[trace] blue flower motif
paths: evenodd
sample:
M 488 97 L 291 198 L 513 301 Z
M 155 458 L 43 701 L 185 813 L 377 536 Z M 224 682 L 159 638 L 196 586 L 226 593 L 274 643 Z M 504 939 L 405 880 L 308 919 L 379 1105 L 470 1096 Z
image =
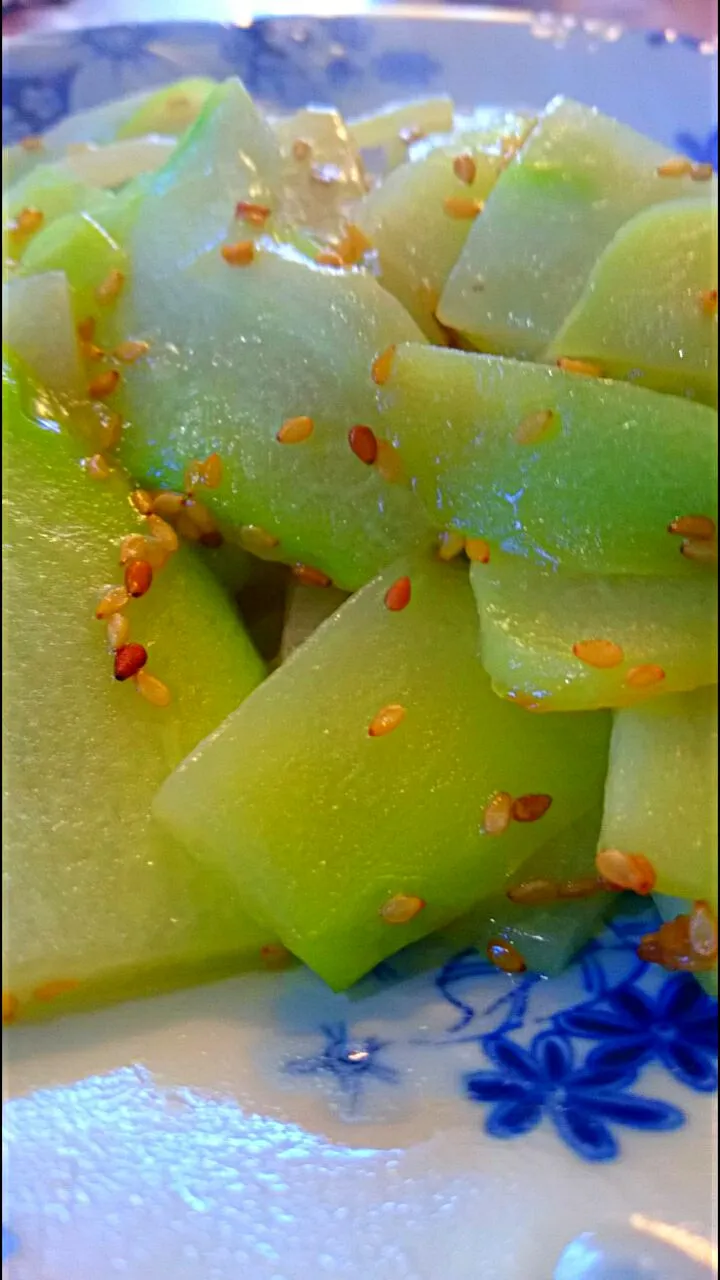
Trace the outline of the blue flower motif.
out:
M 575 1037 L 603 1041 L 588 1056 L 587 1067 L 596 1070 L 619 1070 L 636 1075 L 647 1063 L 658 1062 L 685 1085 L 699 1092 L 712 1092 L 717 1086 L 717 1005 L 702 989 L 691 975 L 679 974 L 668 978 L 655 998 L 635 986 L 615 989 L 599 1003 L 581 1004 L 555 1016 L 555 1026 Z
M 697 163 L 711 163 L 716 171 L 718 167 L 718 130 L 717 125 L 714 130 L 710 131 L 704 138 L 698 137 L 687 132 L 677 133 L 676 140 L 679 150 Z
M 545 1115 L 553 1122 L 559 1137 L 582 1158 L 596 1162 L 613 1160 L 618 1155 L 619 1147 L 610 1125 L 623 1125 L 644 1131 L 671 1131 L 683 1125 L 685 1118 L 681 1110 L 663 1101 L 644 1097 L 626 1091 L 633 1078 L 619 1069 L 615 1070 L 575 1066 L 571 1042 L 566 1037 L 543 1033 L 535 1038 L 527 1050 L 502 1036 L 484 1041 L 485 1052 L 498 1069 L 471 1073 L 464 1082 L 470 1100 L 492 1106 L 484 1124 L 487 1134 L 499 1138 L 512 1138 L 535 1130 Z
M 287 1074 L 298 1076 L 325 1075 L 333 1077 L 338 1086 L 350 1099 L 353 1106 L 358 1100 L 370 1076 L 389 1085 L 396 1083 L 400 1074 L 396 1069 L 378 1060 L 378 1054 L 390 1044 L 373 1036 L 360 1039 L 351 1039 L 346 1023 L 341 1021 L 333 1025 L 324 1025 L 320 1028 L 326 1039 L 325 1047 L 316 1055 L 291 1059 L 285 1063 L 284 1069 Z

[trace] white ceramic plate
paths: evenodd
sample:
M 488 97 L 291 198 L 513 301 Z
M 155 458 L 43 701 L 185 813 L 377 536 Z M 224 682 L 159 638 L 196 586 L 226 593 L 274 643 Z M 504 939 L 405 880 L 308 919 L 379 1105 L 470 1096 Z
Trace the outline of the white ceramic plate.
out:
M 14 1028 L 7 1037 L 5 1125 L 7 1176 L 3 1213 L 3 1276 L 10 1280 L 353 1280 L 687 1280 L 717 1274 L 712 1198 L 716 1009 L 689 978 L 652 973 L 635 958 L 634 944 L 648 922 L 628 916 L 590 950 L 561 982 L 502 976 L 475 953 L 388 964 L 350 996 L 335 996 L 306 971 L 247 977 L 38 1027 Z M 70 111 L 187 74 L 242 75 L 252 92 L 273 108 L 330 100 L 349 114 L 404 96 L 448 89 L 460 103 L 539 104 L 559 91 L 582 98 L 703 161 L 716 159 L 715 48 L 669 34 L 625 35 L 615 26 L 536 18 L 515 12 L 426 9 L 330 19 L 272 19 L 243 26 L 177 24 L 101 29 L 12 44 L 5 65 L 3 118 L 7 140 L 42 131 Z

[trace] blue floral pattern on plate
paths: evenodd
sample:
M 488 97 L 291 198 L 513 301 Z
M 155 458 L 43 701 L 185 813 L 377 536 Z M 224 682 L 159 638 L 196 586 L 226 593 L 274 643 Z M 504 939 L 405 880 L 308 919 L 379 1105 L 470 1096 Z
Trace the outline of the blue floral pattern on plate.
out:
M 439 969 L 423 974 L 423 945 L 376 969 L 375 981 L 388 990 L 413 977 L 454 1011 L 452 1020 L 441 1038 L 417 1032 L 406 1039 L 353 1034 L 343 1019 L 319 1027 L 325 1043 L 317 1052 L 287 1059 L 282 1066 L 287 1077 L 323 1077 L 331 1081 L 347 1103 L 347 1118 L 354 1117 L 370 1083 L 402 1087 L 402 1074 L 392 1061 L 392 1054 L 410 1051 L 416 1064 L 420 1053 L 443 1050 L 452 1062 L 474 1044 L 482 1059 L 475 1070 L 454 1073 L 455 1084 L 466 1101 L 485 1107 L 484 1130 L 493 1139 L 510 1139 L 529 1135 L 547 1120 L 568 1149 L 587 1162 L 614 1161 L 621 1151 L 616 1129 L 670 1133 L 686 1124 L 686 1113 L 677 1103 L 643 1093 L 638 1084 L 647 1068 L 697 1093 L 713 1093 L 717 1087 L 718 1005 L 689 974 L 667 974 L 637 958 L 637 945 L 643 934 L 659 926 L 656 910 L 627 904 L 609 924 L 603 935 L 586 946 L 569 970 L 570 988 L 577 991 L 577 999 L 542 1015 L 538 998 L 549 988 L 547 982 L 532 972 L 508 978 L 473 948 L 449 957 Z

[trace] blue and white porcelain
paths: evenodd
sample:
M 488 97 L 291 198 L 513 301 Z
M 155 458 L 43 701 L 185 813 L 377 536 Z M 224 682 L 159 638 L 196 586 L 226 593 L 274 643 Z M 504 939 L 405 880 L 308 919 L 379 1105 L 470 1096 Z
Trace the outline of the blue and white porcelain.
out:
M 336 996 L 304 969 L 245 977 L 36 1027 L 15 1027 L 7 1037 L 5 1123 L 7 1184 L 3 1206 L 3 1280 L 358 1280 L 708 1280 L 717 1274 L 712 1185 L 717 1076 L 717 1006 L 690 977 L 654 971 L 636 958 L 637 939 L 653 925 L 652 910 L 621 913 L 560 980 L 500 974 L 478 952 L 438 955 L 431 944 L 383 964 L 353 992 Z M 200 23 L 115 27 L 13 43 L 5 53 L 3 119 L 6 142 L 47 128 L 69 112 L 190 74 L 240 75 L 263 103 L 276 110 L 329 101 L 349 115 L 403 97 L 448 90 L 460 104 L 538 105 L 560 91 L 587 100 L 699 160 L 717 162 L 716 47 L 666 33 L 629 34 L 614 25 L 482 10 L 396 10 L 355 17 L 267 19 L 234 27 Z

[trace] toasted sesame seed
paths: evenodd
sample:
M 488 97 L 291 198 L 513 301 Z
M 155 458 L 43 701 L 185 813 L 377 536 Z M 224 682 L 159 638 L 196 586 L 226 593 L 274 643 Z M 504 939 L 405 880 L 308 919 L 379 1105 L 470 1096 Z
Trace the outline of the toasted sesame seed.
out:
M 384 596 L 384 603 L 386 608 L 392 612 L 398 612 L 404 610 L 410 602 L 411 598 L 411 581 L 409 577 L 405 576 L 395 580 L 387 590 Z
M 464 153 L 455 157 L 452 166 L 455 176 L 462 182 L 467 185 L 471 185 L 475 180 L 477 173 L 477 166 L 473 156 L 469 153 Z
M 521 421 L 515 432 L 515 441 L 522 445 L 531 445 L 540 443 L 546 440 L 553 434 L 558 422 L 557 414 L 551 408 L 530 413 Z
M 308 141 L 302 138 L 296 138 L 293 142 L 291 150 L 294 158 L 299 161 L 303 161 L 308 159 L 312 153 L 312 146 Z
M 107 640 L 111 651 L 114 651 L 128 641 L 130 632 L 130 625 L 127 616 L 120 612 L 116 612 L 110 616 L 107 626 Z
M 202 481 L 205 487 L 209 489 L 214 490 L 218 488 L 222 482 L 223 470 L 223 465 L 221 457 L 217 452 L 212 452 L 201 464 Z
M 150 494 L 146 490 L 140 489 L 136 489 L 131 493 L 130 498 L 131 503 L 140 514 L 145 515 L 151 514 L 153 510 L 153 500 Z
M 464 550 L 469 560 L 476 563 L 486 564 L 490 561 L 491 555 L 491 549 L 488 543 L 484 539 L 478 538 L 467 538 L 465 542 Z
M 370 427 L 363 425 L 355 424 L 348 433 L 348 441 L 352 452 L 359 460 L 367 465 L 371 465 L 377 460 L 378 444 L 376 436 Z
M 689 539 L 682 543 L 680 550 L 683 557 L 694 562 L 715 565 L 718 559 L 717 544 L 715 540 L 710 541 L 706 540 Z
M 19 144 L 22 149 L 29 152 L 36 152 L 44 149 L 44 143 L 42 138 L 37 135 L 28 135 L 21 139 Z
M 279 546 L 279 538 L 261 527 L 256 525 L 245 525 L 240 528 L 239 535 L 242 546 L 247 550 L 261 555 Z
M 512 818 L 512 797 L 506 792 L 501 791 L 494 794 L 487 803 L 483 815 L 483 831 L 489 835 L 501 835 L 507 828 Z
M 126 567 L 124 579 L 125 588 L 130 597 L 139 598 L 146 594 L 152 584 L 153 572 L 151 565 L 146 560 L 133 560 Z
M 292 574 L 298 581 L 304 585 L 322 588 L 329 588 L 332 584 L 331 578 L 321 570 L 301 563 L 297 563 L 292 566 Z
M 292 961 L 292 955 L 289 950 L 281 944 L 266 944 L 260 948 L 260 956 L 262 961 L 266 968 L 273 970 L 282 969 L 286 968 Z
M 593 362 L 567 357 L 560 357 L 556 362 L 558 368 L 566 372 L 589 377 L 603 377 L 604 372 L 601 366 Z
M 80 343 L 80 353 L 82 358 L 89 362 L 98 362 L 106 357 L 106 353 L 102 347 L 90 342 Z
M 675 519 L 668 526 L 668 532 L 674 535 L 701 540 L 713 540 L 716 535 L 716 525 L 713 519 L 704 515 L 687 515 Z
M 374 359 L 371 368 L 371 375 L 373 380 L 376 384 L 381 386 L 387 383 L 391 374 L 396 348 L 395 343 L 389 346 Z
M 113 614 L 122 610 L 128 602 L 128 596 L 124 587 L 118 586 L 114 586 L 107 591 L 100 601 L 96 608 L 95 615 L 96 619 L 100 620 L 104 620 L 108 618 Z
M 157 514 L 152 514 L 147 517 L 147 526 L 151 536 L 155 540 L 168 552 L 172 553 L 178 550 L 179 542 L 176 532 L 169 523 Z M 194 523 L 201 527 L 197 517 L 197 513 L 202 504 L 197 503 L 192 500 L 187 500 L 184 508 Z M 189 511 L 192 502 L 193 512 Z M 203 512 L 208 509 L 202 508 Z
M 236 204 L 235 213 L 236 218 L 256 226 L 263 226 L 271 214 L 272 210 L 267 206 L 252 202 L 245 201 L 241 201 Z
M 106 481 L 112 473 L 112 468 L 102 453 L 97 453 L 84 460 L 84 465 L 87 475 L 94 480 Z
M 9 225 L 8 229 L 12 239 L 23 240 L 37 233 L 45 221 L 43 212 L 33 207 L 24 207 Z
M 335 268 L 342 268 L 346 265 L 340 253 L 335 250 L 329 249 L 325 249 L 318 253 L 315 258 L 316 264 Z
M 483 211 L 484 205 L 480 200 L 459 196 L 452 196 L 444 198 L 443 205 L 445 213 L 453 219 L 464 220 L 474 219 Z
M 114 663 L 114 676 L 116 680 L 122 682 L 135 676 L 147 662 L 148 656 L 146 649 L 141 644 L 130 642 L 118 647 L 115 652 Z
M 198 526 L 183 509 L 177 517 L 175 523 L 175 528 L 177 533 L 184 541 L 193 542 L 199 542 L 203 533 Z
M 133 363 L 147 353 L 149 349 L 149 343 L 141 340 L 126 340 L 117 345 L 113 353 L 114 357 L 124 363 Z
M 115 301 L 123 287 L 125 279 L 123 272 L 116 268 L 112 268 L 108 273 L 104 281 L 95 289 L 95 296 L 98 302 L 105 304 Z
M 157 514 L 165 519 L 177 516 L 183 508 L 186 498 L 185 494 L 179 492 L 163 490 L 154 494 L 152 498 L 152 511 L 146 514 Z
M 50 1002 L 77 989 L 81 985 L 77 980 L 69 979 L 58 979 L 49 981 L 42 985 L 34 989 L 32 994 L 35 999 L 41 1002 Z
M 706 162 L 702 163 L 696 163 L 691 166 L 689 175 L 692 181 L 697 182 L 705 182 L 711 180 L 714 172 L 712 164 Z
M 322 163 L 320 164 L 313 164 L 310 169 L 310 177 L 313 182 L 325 186 L 335 185 L 343 180 L 343 171 L 338 165 L 331 163 Z
M 656 664 L 649 663 L 640 665 L 632 668 L 628 671 L 626 678 L 626 682 L 629 686 L 637 688 L 645 688 L 650 687 L 661 682 L 665 679 L 666 674 L 662 667 Z
M 347 223 L 343 235 L 336 245 L 337 251 L 346 265 L 354 265 L 361 262 L 366 253 L 372 248 L 371 242 L 360 228 L 355 223 Z
M 395 895 L 381 906 L 378 913 L 387 924 L 408 924 L 424 907 L 424 901 L 419 897 L 415 897 L 414 893 L 395 893 Z
M 508 889 L 506 895 L 511 902 L 521 905 L 542 905 L 554 901 L 558 898 L 558 885 L 550 880 L 538 878 L 520 883 Z
M 535 822 L 542 818 L 552 805 L 552 796 L 544 794 L 527 794 L 514 799 L 512 806 L 512 818 L 518 822 Z
M 286 419 L 278 431 L 276 437 L 280 444 L 297 444 L 305 441 L 312 435 L 314 428 L 314 423 L 312 418 L 308 416 L 299 416 Z
M 404 707 L 398 704 L 389 704 L 376 713 L 368 727 L 368 735 L 373 738 L 385 736 L 397 728 L 405 717 L 406 711 Z
M 686 914 L 680 914 L 675 919 L 664 922 L 658 931 L 644 936 L 638 948 L 638 956 L 646 962 L 658 964 L 671 971 L 700 973 L 712 971 L 717 965 L 717 955 L 704 955 L 694 949 L 691 938 L 691 917 Z
M 718 289 L 709 289 L 701 292 L 699 296 L 701 309 L 706 316 L 713 317 L 717 315 L 718 311 Z
M 172 700 L 170 690 L 163 682 L 143 669 L 140 669 L 134 677 L 135 686 L 144 699 L 152 705 L 160 707 L 167 707 Z
M 99 430 L 99 441 L 102 450 L 110 451 L 116 448 L 120 442 L 122 435 L 123 421 L 121 415 L 113 411 L 107 410 L 101 416 Z
M 255 248 L 253 242 L 249 240 L 243 240 L 230 244 L 226 244 L 221 247 L 221 255 L 226 263 L 234 267 L 244 267 L 251 264 L 255 256 Z
M 127 535 L 121 539 L 119 561 L 121 565 L 127 564 L 136 559 L 143 559 L 148 540 L 144 535 L 138 533 Z
M 657 167 L 656 172 L 657 176 L 664 178 L 675 178 L 687 176 L 691 174 L 693 168 L 692 164 L 687 158 L 681 157 L 675 157 L 665 161 Z
M 399 450 L 389 441 L 383 438 L 377 438 L 377 451 L 375 466 L 378 473 L 387 483 L 401 483 L 404 477 L 402 458 Z
M 652 892 L 656 882 L 656 874 L 651 862 L 642 854 L 628 854 L 616 849 L 605 849 L 598 852 L 596 859 L 596 868 L 602 879 L 615 888 L 630 890 L 643 896 Z
M 401 127 L 398 133 L 398 139 L 408 147 L 418 141 L 423 140 L 426 136 L 426 132 L 414 124 Z
M 96 320 L 94 316 L 88 316 L 79 322 L 76 327 L 77 336 L 83 342 L 91 342 L 95 334 Z
M 3 991 L 2 996 L 2 1020 L 4 1025 L 10 1024 L 16 1019 L 20 1006 L 20 1002 L 14 994 L 8 991 Z
M 114 393 L 117 388 L 120 381 L 120 374 L 117 370 L 113 369 L 104 371 L 91 381 L 88 387 L 88 393 L 90 398 L 94 400 L 104 399 Z
M 594 896 L 601 892 L 607 891 L 609 887 L 605 881 L 596 876 L 588 876 L 562 882 L 558 886 L 558 898 L 566 900 L 578 900 Z
M 465 536 L 456 531 L 445 531 L 439 535 L 437 555 L 440 560 L 447 561 L 454 559 L 464 551 L 465 547 Z
M 581 661 L 590 666 L 601 669 L 612 668 L 622 663 L 624 656 L 622 648 L 614 642 L 606 639 L 590 639 L 575 643 L 572 648 L 573 654 Z
M 718 954 L 718 927 L 717 918 L 706 901 L 696 901 L 690 914 L 689 923 L 689 940 L 694 953 L 706 959 L 716 959 Z
M 405 924 L 414 918 L 426 905 L 423 899 L 414 895 L 396 894 L 380 907 L 379 914 L 385 922 L 392 925 Z
M 521 953 L 514 945 L 504 938 L 498 936 L 490 939 L 487 945 L 486 952 L 488 958 L 495 967 L 508 974 L 516 974 L 524 972 L 527 967 L 526 963 Z

